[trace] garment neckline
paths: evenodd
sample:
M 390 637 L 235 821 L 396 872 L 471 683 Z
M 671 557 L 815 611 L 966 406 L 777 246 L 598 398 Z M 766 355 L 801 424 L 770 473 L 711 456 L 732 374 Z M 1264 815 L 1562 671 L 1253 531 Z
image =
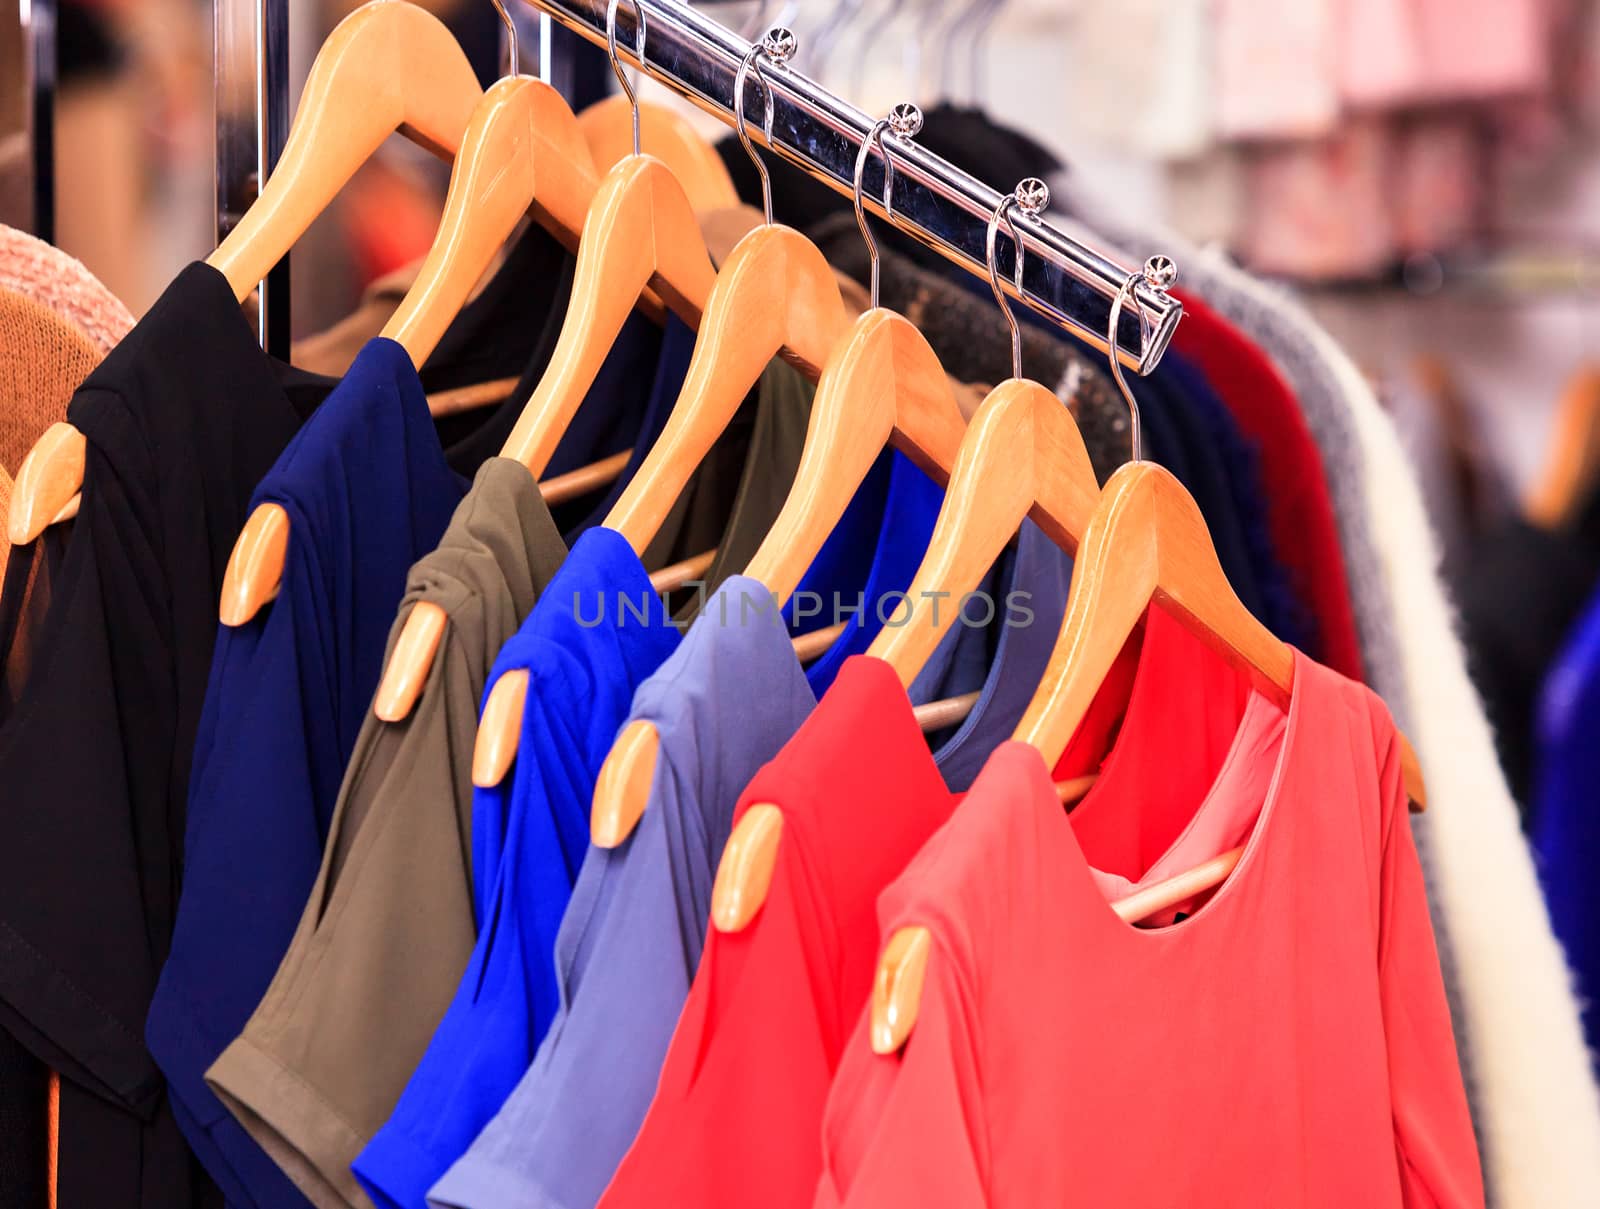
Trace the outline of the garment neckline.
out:
M 1315 675 L 1314 664 L 1293 646 L 1295 673 L 1281 736 L 1276 740 L 1276 757 L 1264 798 L 1236 867 L 1213 892 L 1202 908 L 1180 921 L 1160 927 L 1142 928 L 1121 919 L 1101 890 L 1093 868 L 1072 827 L 1070 813 L 1055 807 L 1053 825 L 1062 840 L 1067 871 L 1077 893 L 1091 901 L 1084 909 L 1098 921 L 1096 926 L 1126 935 L 1130 944 L 1176 943 L 1181 939 L 1204 933 L 1207 928 L 1226 928 L 1233 911 L 1232 904 L 1261 879 L 1266 847 L 1275 843 L 1281 804 L 1298 759 L 1307 677 Z M 1043 784 L 1036 789 L 1042 804 L 1047 796 L 1054 808 L 1054 788 L 1042 758 L 1033 748 L 1034 759 L 1029 762 L 1030 775 L 1042 775 Z M 1233 748 L 1201 803 L 1202 810 L 1230 774 Z M 1253 691 L 1238 730 L 1243 731 L 1252 706 L 1261 695 Z

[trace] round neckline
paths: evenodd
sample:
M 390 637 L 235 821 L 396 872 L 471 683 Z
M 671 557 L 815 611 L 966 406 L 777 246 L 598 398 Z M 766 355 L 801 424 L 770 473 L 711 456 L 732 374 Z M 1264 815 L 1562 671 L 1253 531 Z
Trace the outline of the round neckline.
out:
M 1065 840 L 1071 851 L 1073 875 L 1080 892 L 1091 898 L 1093 911 L 1105 930 L 1127 934 L 1130 944 L 1159 944 L 1191 935 L 1196 929 L 1211 926 L 1207 921 L 1228 915 L 1228 905 L 1243 892 L 1240 888 L 1256 880 L 1256 868 L 1265 858 L 1261 852 L 1270 840 L 1301 727 L 1303 657 L 1295 650 L 1295 681 L 1290 696 L 1285 724 L 1273 770 L 1263 802 L 1238 863 L 1205 904 L 1186 919 L 1157 928 L 1142 928 L 1119 917 L 1096 883 L 1094 869 L 1071 827 L 1071 814 L 1059 809 L 1059 825 L 1066 829 Z M 1227 759 L 1201 803 L 1202 810 L 1232 762 Z M 1247 714 L 1258 694 L 1253 693 L 1246 710 Z M 1049 770 L 1044 768 L 1045 778 L 1049 781 Z

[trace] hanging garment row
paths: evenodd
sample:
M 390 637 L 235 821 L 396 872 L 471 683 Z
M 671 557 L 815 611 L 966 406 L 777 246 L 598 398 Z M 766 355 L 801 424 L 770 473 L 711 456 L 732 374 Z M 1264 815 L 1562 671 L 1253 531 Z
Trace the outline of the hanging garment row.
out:
M 1200 252 L 1173 349 L 1152 375 L 1125 380 L 1119 323 L 1136 289 L 1164 295 L 1175 272 L 1141 234 L 1092 220 L 1146 263 L 1113 297 L 1101 352 L 1011 309 L 1027 267 L 1022 234 L 1044 213 L 1051 156 L 976 111 L 894 110 L 863 141 L 843 214 L 758 155 L 749 136 L 796 41 L 776 29 L 740 61 L 733 138 L 713 149 L 671 112 L 637 103 L 618 59 L 615 2 L 603 30 L 628 98 L 575 115 L 547 85 L 513 73 L 482 92 L 444 26 L 404 0 L 375 0 L 346 17 L 316 58 L 279 171 L 209 261 L 188 267 L 91 373 L 16 475 L 0 619 L 7 647 L 0 704 L 0 1005 L 8 1113 L 31 1120 L 47 1068 L 58 1088 L 43 1182 L 54 1206 L 386 1206 L 1343 1204 L 1590 1205 L 1600 1188 L 1600 1110 L 1567 980 L 1523 850 L 1495 839 L 1517 821 L 1445 624 L 1415 490 L 1349 363 L 1287 303 Z M 412 278 L 312 346 L 330 375 L 276 362 L 258 347 L 239 304 L 381 141 L 396 129 L 455 158 L 439 235 Z M 892 213 L 895 164 L 917 139 L 1016 187 L 989 216 L 986 284 L 873 231 L 863 182 L 876 154 Z M 804 230 L 778 223 L 790 198 L 814 207 Z

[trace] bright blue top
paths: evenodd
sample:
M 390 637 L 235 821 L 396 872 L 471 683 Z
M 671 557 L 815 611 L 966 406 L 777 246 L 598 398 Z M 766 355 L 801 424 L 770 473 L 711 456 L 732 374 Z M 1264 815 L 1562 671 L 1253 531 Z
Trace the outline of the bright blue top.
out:
M 517 1088 L 478 1139 L 429 1195 L 434 1205 L 548 1208 L 594 1205 L 641 1122 L 703 947 L 715 873 L 741 791 L 760 766 L 775 756 L 816 704 L 768 591 L 755 581 L 735 575 L 713 593 L 677 651 L 636 691 L 629 721 L 647 720 L 656 728 L 659 745 L 649 802 L 632 835 L 615 850 L 590 847 L 555 944 L 555 968 L 561 991 L 560 1012 Z
M 1536 781 L 1530 812 L 1530 832 L 1552 921 L 1578 982 L 1589 1049 L 1600 1074 L 1600 897 L 1595 890 L 1595 870 L 1600 867 L 1600 809 L 1596 808 L 1594 786 L 1600 778 L 1600 596 L 1594 597 L 1568 638 L 1563 652 L 1545 680 L 1537 725 L 1538 756 Z
M 191 1146 L 233 1206 L 305 1206 L 308 1202 L 205 1086 L 204 1072 L 241 1030 L 264 993 L 292 937 L 318 870 L 343 772 L 379 678 L 388 634 L 412 562 L 436 546 L 468 484 L 447 466 L 418 377 L 400 345 L 381 337 L 366 344 L 341 383 L 293 439 L 254 493 L 251 507 L 278 503 L 290 517 L 289 541 L 279 595 L 247 624 L 220 628 L 196 743 L 187 812 L 184 878 L 173 940 L 147 1019 L 146 1043 L 168 1077 L 175 1114 Z
M 614 531 L 598 528 L 585 532 L 528 618 L 498 656 L 487 685 L 512 669 L 526 669 L 529 679 L 517 760 L 501 786 L 474 792 L 473 865 L 480 934 L 454 999 L 391 1117 L 351 1167 L 377 1206 L 424 1209 L 427 1190 L 470 1145 L 527 1069 L 560 1003 L 552 955 L 555 938 L 589 841 L 588 816 L 595 780 L 639 685 L 678 647 L 679 635 L 630 545 Z

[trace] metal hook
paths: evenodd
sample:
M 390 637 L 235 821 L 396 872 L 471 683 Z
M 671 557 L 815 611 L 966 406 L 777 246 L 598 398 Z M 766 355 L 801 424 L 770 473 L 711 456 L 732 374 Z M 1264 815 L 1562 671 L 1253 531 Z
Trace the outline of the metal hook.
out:
M 869 253 L 871 306 L 875 309 L 879 306 L 880 288 L 880 261 L 878 248 L 867 221 L 863 203 L 863 179 L 865 166 L 873 143 L 878 141 L 883 152 L 885 171 L 883 202 L 887 214 L 892 218 L 892 188 L 894 176 L 893 162 L 886 145 L 880 142 L 885 129 L 900 139 L 912 139 L 923 126 L 923 114 L 915 104 L 906 102 L 895 105 L 887 117 L 876 122 L 864 139 L 856 160 L 853 181 L 853 202 L 856 219 Z
M 794 34 L 786 28 L 774 27 L 765 34 L 759 43 L 753 44 L 739 65 L 734 84 L 734 104 L 737 134 L 747 154 L 758 171 L 761 180 L 765 223 L 770 226 L 774 221 L 770 176 L 766 165 L 756 151 L 748 134 L 744 110 L 744 91 L 748 72 L 754 65 L 757 82 L 761 84 L 765 102 L 765 116 L 763 130 L 770 145 L 774 110 L 772 93 L 762 76 L 758 60 L 765 58 L 780 68 L 793 57 L 798 45 Z
M 1022 347 L 1021 328 L 1007 300 L 1000 280 L 997 258 L 997 234 L 1002 221 L 1007 225 L 1015 250 L 1013 280 L 1018 293 L 1022 293 L 1024 246 L 1009 213 L 1014 205 L 1027 219 L 1036 220 L 1049 204 L 1049 188 L 1041 178 L 1029 177 L 1018 183 L 1013 192 L 1002 200 L 991 217 L 986 231 L 986 256 L 990 282 L 994 295 L 1010 329 L 1012 346 L 1012 378 L 1022 378 Z
M 507 37 L 508 62 L 507 77 L 514 77 L 519 74 L 520 58 L 516 26 L 502 0 L 491 0 L 493 5 L 506 29 Z
M 640 119 L 640 110 L 638 98 L 621 62 L 617 46 L 616 20 L 619 0 L 609 0 L 606 18 L 606 29 L 608 53 L 613 70 L 631 106 L 632 120 L 633 153 L 636 157 L 641 154 Z M 636 54 L 642 72 L 645 62 L 646 19 L 643 0 L 633 0 L 637 17 Z
M 1113 301 L 1108 326 L 1108 356 L 1113 377 L 1129 409 L 1130 416 L 1131 456 L 1134 462 L 1142 461 L 1142 440 L 1139 407 L 1125 379 L 1118 354 L 1119 321 L 1125 300 L 1132 298 L 1135 286 L 1141 281 L 1151 290 L 1164 295 L 1177 279 L 1176 263 L 1162 254 L 1148 258 L 1140 271 L 1129 274 Z M 1150 337 L 1149 322 L 1142 309 L 1139 313 L 1140 323 L 1141 347 Z

